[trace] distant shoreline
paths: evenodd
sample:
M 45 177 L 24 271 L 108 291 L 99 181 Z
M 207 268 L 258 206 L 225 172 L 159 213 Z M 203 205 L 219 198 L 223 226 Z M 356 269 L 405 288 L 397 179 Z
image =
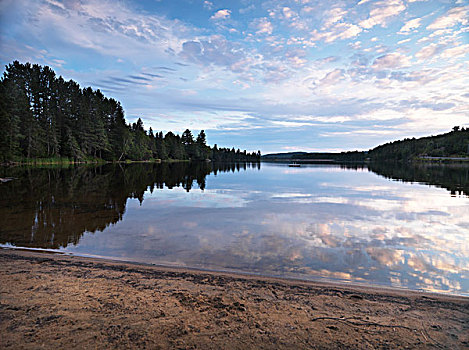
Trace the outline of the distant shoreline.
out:
M 28 161 L 24 162 L 18 161 L 12 161 L 5 163 L 0 163 L 0 166 L 31 166 L 54 165 L 91 165 L 114 164 L 124 164 L 145 163 L 154 164 L 165 163 L 188 162 L 194 161 L 195 162 L 205 162 L 202 160 L 195 160 L 173 159 L 167 159 L 163 160 L 159 159 L 149 160 L 136 160 L 114 161 L 99 160 L 93 161 L 47 161 L 43 161 L 41 158 L 36 160 Z
M 420 161 L 439 162 L 469 162 L 469 157 L 432 157 L 427 156 L 423 157 L 418 157 L 417 160 Z
M 289 163 L 316 164 L 358 164 L 383 163 L 403 163 L 408 164 L 429 163 L 448 164 L 469 163 L 469 157 L 465 158 L 461 157 L 420 157 L 413 160 L 405 161 L 386 160 L 374 161 L 367 160 L 359 161 L 347 161 L 331 159 L 298 159 L 294 158 L 290 159 L 280 158 L 272 158 L 262 159 L 261 162 L 270 163 Z
M 392 160 L 372 161 L 368 160 L 358 161 L 347 161 L 331 159 L 296 159 L 272 158 L 262 159 L 257 162 L 270 163 L 288 163 L 317 164 L 365 164 L 386 162 L 391 163 L 405 163 L 409 164 L 424 163 L 447 164 L 469 163 L 469 157 L 465 158 L 461 157 L 420 157 L 410 161 L 396 161 Z M 176 160 L 178 159 L 165 160 L 155 159 L 157 160 L 115 161 L 106 161 L 102 160 L 98 161 L 43 161 L 39 160 L 28 162 L 19 162 L 13 161 L 5 163 L 0 163 L 0 167 L 17 166 L 32 166 L 55 165 L 91 165 L 114 164 L 132 164 L 136 163 L 153 164 L 167 163 L 186 162 L 191 162 L 191 160 Z M 237 161 L 235 162 L 221 162 L 224 163 L 254 163 L 250 161 Z M 199 160 L 195 160 L 195 162 L 204 162 Z

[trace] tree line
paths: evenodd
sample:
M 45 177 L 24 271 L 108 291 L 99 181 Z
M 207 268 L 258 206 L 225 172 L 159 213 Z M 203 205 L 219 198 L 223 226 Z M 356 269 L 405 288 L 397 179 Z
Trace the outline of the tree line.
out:
M 391 161 L 409 161 L 417 158 L 432 157 L 469 157 L 469 129 L 463 127 L 455 126 L 452 131 L 444 134 L 419 138 L 408 138 L 384 144 L 376 147 L 368 152 L 368 157 L 373 161 L 378 161 L 382 160 Z
M 147 132 L 140 117 L 135 123 L 127 124 L 121 104 L 114 99 L 105 97 L 100 90 L 94 90 L 90 87 L 82 88 L 73 80 L 65 81 L 62 76 L 57 77 L 51 67 L 15 61 L 7 65 L 0 82 L 0 123 L 2 130 L 0 134 L 0 162 L 17 161 L 45 158 L 66 158 L 72 161 L 102 160 L 111 161 L 160 159 L 165 160 L 203 160 L 208 159 L 218 161 L 260 161 L 260 151 L 250 153 L 232 148 L 219 148 L 215 144 L 212 148 L 206 144 L 206 136 L 203 129 L 195 138 L 189 128 L 180 135 L 169 132 L 154 132 L 151 127 Z

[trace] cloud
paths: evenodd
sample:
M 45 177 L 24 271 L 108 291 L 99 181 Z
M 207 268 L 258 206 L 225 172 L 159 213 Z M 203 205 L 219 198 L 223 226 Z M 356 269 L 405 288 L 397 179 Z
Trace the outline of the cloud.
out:
M 122 59 L 128 58 L 134 61 L 139 58 L 147 57 L 151 54 L 160 56 L 167 49 L 176 49 L 180 43 L 180 38 L 188 28 L 179 21 L 167 19 L 157 15 L 140 14 L 122 3 L 118 3 L 107 1 L 88 0 L 78 2 L 72 1 L 62 2 L 59 7 L 56 2 L 30 1 L 27 6 L 33 10 L 23 17 L 21 25 L 25 30 L 29 30 L 40 44 L 47 47 L 57 53 L 68 54 L 71 47 L 91 50 L 106 56 L 116 56 Z
M 325 18 L 324 23 L 324 27 L 327 28 L 338 22 L 343 19 L 347 12 L 346 10 L 337 7 L 325 12 L 324 17 Z
M 453 47 L 445 50 L 441 55 L 441 57 L 446 58 L 455 58 L 463 56 L 467 54 L 469 54 L 469 44 L 464 44 L 464 45 Z
M 427 27 L 428 30 L 432 30 L 450 28 L 458 24 L 467 25 L 469 21 L 468 18 L 469 6 L 462 7 L 456 7 L 451 9 L 444 15 L 438 18 Z
M 256 6 L 253 4 L 249 5 L 249 6 L 239 9 L 239 13 L 243 15 L 252 11 L 256 9 Z
M 407 66 L 410 64 L 410 59 L 406 56 L 402 54 L 395 52 L 397 53 L 393 53 L 382 55 L 375 59 L 372 66 L 375 69 L 379 70 L 383 69 L 398 68 L 402 67 Z
M 404 254 L 403 250 L 398 250 L 386 248 L 376 247 L 371 246 L 366 248 L 366 251 L 369 256 L 380 264 L 389 267 L 400 265 L 404 264 L 405 260 Z
M 361 21 L 359 24 L 362 28 L 369 29 L 378 25 L 384 27 L 386 26 L 388 22 L 391 18 L 396 16 L 407 8 L 401 0 L 384 0 L 373 3 L 373 9 L 371 10 L 367 19 Z
M 126 86 L 130 84 L 135 85 L 146 85 L 148 81 L 151 81 L 151 79 L 146 79 L 142 77 L 139 77 L 129 76 L 129 78 L 115 77 L 110 77 L 101 81 L 104 83 L 115 84 L 119 85 Z M 146 80 L 146 82 L 144 81 L 138 81 L 141 80 Z
M 264 18 L 257 19 L 251 24 L 257 29 L 255 34 L 260 34 L 271 35 L 273 31 L 273 26 L 272 24 L 267 18 L 263 17 Z
M 221 20 L 229 18 L 231 14 L 231 11 L 227 9 L 221 9 L 214 13 L 214 15 L 212 15 L 210 19 L 215 20 Z
M 330 116 L 326 117 L 308 116 L 300 116 L 296 118 L 297 120 L 310 121 L 314 121 L 322 123 L 343 123 L 352 120 L 352 118 L 348 116 Z
M 285 57 L 288 61 L 293 67 L 300 67 L 304 65 L 308 62 L 307 58 L 307 54 L 305 50 L 301 49 L 290 49 L 285 52 Z
M 167 72 L 174 72 L 177 70 L 175 69 L 170 67 L 162 66 L 158 66 L 153 68 L 155 69 L 155 70 Z
M 203 2 L 204 8 L 205 8 L 209 10 L 213 9 L 213 3 L 211 1 L 207 1 L 207 0 Z
M 408 39 L 404 39 L 397 42 L 399 43 L 396 44 L 400 45 L 411 41 L 411 40 L 410 38 L 406 38 Z
M 340 60 L 340 57 L 338 56 L 329 56 L 321 59 L 317 59 L 316 62 L 321 65 L 324 64 L 326 64 L 336 62 Z
M 229 67 L 233 65 L 237 62 L 245 58 L 244 52 L 240 47 L 227 40 L 221 36 L 215 36 L 206 40 L 193 40 L 182 43 L 182 49 L 179 55 L 186 60 L 195 63 L 206 65 L 214 64 L 220 66 Z
M 320 32 L 316 30 L 316 29 L 312 31 L 311 35 L 311 39 L 315 41 L 323 40 L 327 43 L 333 42 L 337 40 L 343 40 L 353 38 L 362 32 L 362 30 L 359 26 L 352 24 L 346 23 L 338 23 L 327 29 L 327 31 Z
M 287 7 L 283 7 L 282 10 L 283 15 L 285 19 L 291 19 L 297 16 L 296 12 L 294 12 L 291 8 Z
M 348 44 L 349 47 L 355 50 L 357 50 L 361 48 L 361 43 L 362 45 L 361 41 L 355 41 L 357 42 L 352 42 Z
M 403 26 L 402 26 L 399 32 L 399 34 L 406 34 L 411 31 L 417 28 L 421 25 L 421 18 L 416 18 L 406 22 L 407 23 Z
M 334 70 L 326 74 L 319 82 L 318 86 L 321 87 L 325 87 L 336 84 L 344 78 L 344 70 L 342 69 L 334 69 Z
M 441 45 L 433 43 L 429 45 L 424 47 L 418 51 L 414 56 L 421 60 L 425 60 L 431 58 L 440 52 L 441 52 L 445 45 Z
M 306 31 L 310 30 L 310 22 L 306 16 L 298 15 L 300 14 L 291 7 L 278 5 L 272 9 L 268 9 L 268 14 L 272 22 L 279 26 L 287 26 L 297 31 Z
M 239 13 L 241 14 L 245 14 L 250 12 L 254 10 L 256 8 L 255 5 L 252 4 L 244 8 L 239 9 Z

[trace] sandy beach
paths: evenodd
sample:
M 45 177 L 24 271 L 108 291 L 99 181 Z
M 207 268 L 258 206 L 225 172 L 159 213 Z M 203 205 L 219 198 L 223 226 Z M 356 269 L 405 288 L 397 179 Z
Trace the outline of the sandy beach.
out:
M 469 349 L 469 298 L 445 295 L 327 283 L 308 282 L 173 268 L 165 268 L 112 261 L 38 252 L 0 249 L 0 347 L 4 349 L 130 349 L 139 348 L 146 349 L 369 349 Z

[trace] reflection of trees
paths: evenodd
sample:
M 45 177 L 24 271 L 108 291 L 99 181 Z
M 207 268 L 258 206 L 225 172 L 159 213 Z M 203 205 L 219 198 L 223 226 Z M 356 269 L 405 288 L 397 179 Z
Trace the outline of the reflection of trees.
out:
M 64 168 L 20 168 L 0 169 L 0 177 L 12 177 L 16 179 L 0 186 L 0 243 L 11 243 L 18 246 L 49 248 L 56 248 L 77 243 L 85 231 L 93 232 L 100 231 L 122 219 L 128 198 L 136 198 L 142 203 L 146 189 L 182 187 L 189 192 L 195 182 L 201 190 L 205 189 L 205 179 L 207 174 L 245 169 L 247 165 L 225 164 L 215 165 L 203 162 L 185 163 L 139 164 L 122 165 L 110 164 L 96 167 L 85 166 Z
M 462 194 L 469 195 L 469 166 L 465 165 L 451 164 L 441 164 L 437 165 L 427 164 L 412 164 L 414 165 L 399 163 L 373 163 L 369 165 L 370 170 L 384 177 L 407 182 L 417 182 L 440 187 L 445 188 L 453 194 L 457 193 Z
M 54 248 L 67 245 L 71 243 L 76 244 L 85 230 L 93 231 L 102 230 L 108 225 L 120 220 L 124 212 L 126 195 L 113 189 L 113 185 L 118 183 L 119 179 L 112 176 L 113 174 L 104 171 L 103 167 L 92 168 L 88 167 L 78 167 L 65 169 L 16 168 L 9 171 L 9 175 L 17 179 L 0 188 L 0 236 L 2 244 L 9 242 L 17 245 Z
M 469 196 L 469 166 L 464 164 L 443 164 L 421 163 L 383 162 L 373 162 L 369 163 L 345 163 L 337 165 L 344 169 L 350 169 L 357 170 L 368 169 L 381 176 L 388 178 L 405 182 L 414 182 L 437 186 L 449 190 L 452 195 L 459 194 L 464 194 Z

